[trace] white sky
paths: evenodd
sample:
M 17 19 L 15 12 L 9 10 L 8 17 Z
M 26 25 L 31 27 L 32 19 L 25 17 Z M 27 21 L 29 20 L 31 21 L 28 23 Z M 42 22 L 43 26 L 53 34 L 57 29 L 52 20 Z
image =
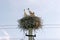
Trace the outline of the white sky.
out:
M 17 20 L 21 18 L 22 18 L 24 13 L 23 14 L 23 10 L 29 8 L 34 11 L 37 16 L 42 18 L 43 22 L 43 25 L 48 24 L 60 24 L 60 17 L 59 19 L 60 15 L 60 0 L 0 0 L 0 25 L 18 25 Z M 43 27 L 43 28 L 38 30 L 37 31 L 36 35 L 38 36 L 34 39 L 38 40 L 42 39 L 41 40 L 47 39 L 46 40 L 52 39 L 51 40 L 55 39 L 53 40 L 57 39 L 56 40 L 60 39 L 60 28 L 44 28 L 46 27 L 59 27 L 60 25 L 50 26 L 46 26 L 48 25 L 44 26 Z M 5 30 L 7 34 L 8 32 L 8 37 L 9 35 L 8 39 L 9 37 L 12 38 L 20 38 L 20 39 L 24 38 L 25 35 L 24 34 L 21 30 L 20 32 L 19 29 L 1 29 L 0 30 L 1 30 L 0 33 L 0 39 L 4 37 L 7 36 L 3 33 L 5 32 L 2 32 L 2 30 Z M 2 28 L 8 27 L 9 28 L 15 28 L 18 26 L 5 26 L 5 27 L 0 26 L 0 28 L 3 27 Z M 9 39 L 12 40 L 13 40 L 13 39 Z M 26 37 L 25 38 L 26 40 Z M 15 40 L 17 39 L 14 39 Z M 3 37 L 2 37 L 2 36 L 3 36 Z

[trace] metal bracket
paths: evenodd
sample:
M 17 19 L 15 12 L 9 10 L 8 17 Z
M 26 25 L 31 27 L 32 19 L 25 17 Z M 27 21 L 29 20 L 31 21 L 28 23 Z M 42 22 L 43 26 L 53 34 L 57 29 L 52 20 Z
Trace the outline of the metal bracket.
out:
M 36 35 L 27 35 L 26 33 L 26 36 L 31 37 L 36 37 Z

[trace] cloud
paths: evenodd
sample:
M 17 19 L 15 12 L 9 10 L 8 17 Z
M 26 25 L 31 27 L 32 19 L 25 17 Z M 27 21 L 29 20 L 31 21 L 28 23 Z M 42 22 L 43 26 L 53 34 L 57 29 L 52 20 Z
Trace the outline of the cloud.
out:
M 5 40 L 10 40 L 9 34 L 4 30 L 1 31 L 6 35 L 2 37 L 0 37 L 0 40 L 7 39 Z

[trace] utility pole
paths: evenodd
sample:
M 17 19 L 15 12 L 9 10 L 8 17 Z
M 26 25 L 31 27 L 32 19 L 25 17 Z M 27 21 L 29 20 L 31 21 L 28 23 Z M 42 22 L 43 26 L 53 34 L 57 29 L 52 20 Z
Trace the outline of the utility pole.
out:
M 25 35 L 29 37 L 28 38 L 28 40 L 34 40 L 34 37 L 36 37 L 36 35 L 33 35 L 33 29 L 31 28 L 29 28 L 28 32 L 28 36 L 27 34 Z

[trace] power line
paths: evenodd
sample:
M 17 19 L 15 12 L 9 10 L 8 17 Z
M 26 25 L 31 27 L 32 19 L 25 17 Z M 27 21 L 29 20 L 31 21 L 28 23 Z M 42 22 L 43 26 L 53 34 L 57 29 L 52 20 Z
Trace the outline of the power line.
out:
M 6 26 L 19 26 L 17 25 L 0 25 L 0 27 L 3 26 L 3 27 Z
M 12 28 L 6 27 L 0 27 L 0 29 L 20 29 L 17 27 Z
M 49 27 L 42 27 L 42 28 L 60 28 L 60 24 L 45 24 L 41 26 L 49 26 Z M 18 26 L 18 25 L 0 25 L 0 29 L 20 29 L 18 27 L 15 28 L 11 28 L 11 26 Z M 54 25 L 55 27 L 53 27 Z M 10 27 L 7 27 L 10 26 Z M 50 27 L 51 26 L 51 27 Z M 58 27 L 57 27 L 58 26 Z
M 43 24 L 45 25 L 41 25 L 44 26 L 60 26 L 60 24 Z M 19 26 L 17 25 L 0 25 L 1 26 Z
M 42 29 L 45 28 L 60 28 L 60 27 L 42 27 Z M 18 28 L 0 28 L 1 29 L 20 29 Z

